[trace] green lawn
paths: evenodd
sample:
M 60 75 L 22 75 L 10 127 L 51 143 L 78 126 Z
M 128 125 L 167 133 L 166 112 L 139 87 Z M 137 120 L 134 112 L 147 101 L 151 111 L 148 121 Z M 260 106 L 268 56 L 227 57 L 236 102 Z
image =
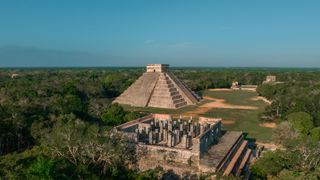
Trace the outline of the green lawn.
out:
M 205 114 L 203 116 L 210 117 L 219 117 L 223 119 L 235 121 L 234 124 L 223 125 L 223 128 L 227 130 L 241 131 L 249 133 L 249 137 L 257 139 L 258 141 L 267 142 L 271 141 L 272 129 L 264 127 L 259 126 L 260 122 L 259 114 L 263 112 L 266 105 L 263 101 L 259 100 L 260 101 L 254 101 L 250 99 L 258 94 L 254 92 L 242 91 L 205 91 L 203 95 L 218 98 L 225 99 L 227 103 L 239 105 L 243 105 L 259 107 L 257 110 L 247 110 L 225 109 L 213 109 Z
M 265 107 L 265 103 L 264 103 L 261 101 L 255 101 L 249 100 L 253 97 L 257 96 L 258 94 L 255 92 L 247 91 L 243 91 L 235 90 L 233 91 L 205 91 L 203 92 L 203 96 L 208 96 L 226 100 L 226 103 L 234 104 L 236 105 L 255 106 L 263 108 Z

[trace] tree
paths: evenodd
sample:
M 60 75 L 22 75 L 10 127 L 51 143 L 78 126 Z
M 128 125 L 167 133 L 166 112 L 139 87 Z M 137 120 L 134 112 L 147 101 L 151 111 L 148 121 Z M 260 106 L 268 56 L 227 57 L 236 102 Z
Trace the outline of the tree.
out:
M 288 170 L 282 170 L 277 177 L 276 177 L 273 179 L 280 180 L 285 180 L 292 179 L 297 180 L 314 179 L 318 179 L 316 175 L 314 174 L 307 174 L 303 172 L 292 171 Z
M 273 139 L 276 144 L 280 144 L 285 145 L 293 138 L 294 138 L 298 137 L 298 133 L 294 130 L 290 122 L 286 121 L 282 122 L 278 125 L 277 126 L 273 133 Z
M 126 114 L 123 108 L 117 103 L 113 103 L 115 104 L 111 104 L 102 114 L 101 118 L 102 120 L 106 125 L 113 126 L 121 124 L 125 122 L 125 120 L 124 118 Z
M 73 114 L 61 116 L 58 121 L 54 126 L 51 133 L 44 137 L 42 144 L 46 145 L 52 153 L 53 156 L 63 158 L 67 160 L 75 166 L 80 167 L 84 166 L 102 173 L 103 174 L 107 174 L 114 171 L 114 169 L 118 170 L 121 167 L 125 166 L 132 161 L 134 161 L 135 156 L 134 151 L 134 146 L 121 134 L 111 131 L 107 131 L 95 125 L 90 124 L 77 119 Z
M 272 84 L 265 84 L 258 86 L 257 91 L 261 97 L 262 96 L 263 96 L 270 100 L 271 99 L 274 97 L 277 91 L 277 86 Z
M 33 179 L 44 179 L 42 180 L 49 179 L 54 179 L 53 177 L 55 176 L 56 172 L 54 171 L 55 161 L 51 159 L 47 159 L 42 156 L 38 156 L 35 162 L 33 164 L 32 163 L 28 169 L 28 178 Z
M 274 152 L 267 152 L 257 161 L 256 161 L 252 167 L 252 171 L 253 175 L 256 179 L 267 179 L 267 176 L 270 175 L 276 176 L 280 171 L 288 167 L 293 164 L 294 164 L 294 161 L 290 160 L 284 152 L 278 150 Z
M 313 123 L 312 118 L 308 113 L 302 112 L 295 112 L 297 113 L 293 113 L 287 116 L 288 121 L 292 124 L 293 128 L 299 132 L 300 133 L 304 134 L 308 134 L 313 127 Z
M 310 132 L 311 137 L 314 142 L 319 142 L 320 140 L 320 127 L 316 127 L 318 128 L 313 128 Z

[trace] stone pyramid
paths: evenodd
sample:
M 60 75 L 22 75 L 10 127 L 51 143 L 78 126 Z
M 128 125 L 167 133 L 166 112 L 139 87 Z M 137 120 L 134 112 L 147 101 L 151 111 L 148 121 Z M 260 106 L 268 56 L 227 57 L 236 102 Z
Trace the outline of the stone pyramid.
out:
M 150 107 L 167 108 L 174 109 L 182 107 L 188 105 L 196 104 L 201 98 L 197 94 L 192 91 L 181 81 L 171 72 L 168 69 L 170 65 L 162 64 L 148 64 L 147 67 L 147 71 L 126 90 L 118 97 L 114 101 L 114 103 L 125 104 L 133 106 L 142 107 Z

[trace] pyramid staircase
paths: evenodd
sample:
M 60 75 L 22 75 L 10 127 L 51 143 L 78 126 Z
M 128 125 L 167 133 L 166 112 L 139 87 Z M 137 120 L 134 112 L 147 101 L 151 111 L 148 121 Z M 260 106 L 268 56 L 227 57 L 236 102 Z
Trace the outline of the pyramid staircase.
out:
M 185 93 L 188 98 L 191 99 L 192 103 L 196 103 L 202 99 L 202 98 L 188 87 L 184 82 L 179 80 L 172 72 L 168 72 L 169 77 L 183 90 L 184 90 L 183 93 Z
M 167 73 L 160 73 L 160 75 L 155 87 L 153 91 L 153 93 L 148 104 L 148 106 L 152 107 L 169 108 L 179 108 L 183 106 L 187 105 L 187 103 L 183 97 L 182 97 L 177 89 L 173 83 L 166 74 Z

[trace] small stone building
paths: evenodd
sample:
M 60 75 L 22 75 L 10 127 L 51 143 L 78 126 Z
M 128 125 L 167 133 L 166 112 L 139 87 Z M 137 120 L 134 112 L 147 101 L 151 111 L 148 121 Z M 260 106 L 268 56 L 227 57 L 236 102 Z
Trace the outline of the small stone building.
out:
M 201 99 L 196 93 L 192 91 L 169 70 L 169 64 L 148 64 L 146 68 L 146 72 L 118 97 L 114 101 L 114 103 L 125 104 L 138 107 L 153 107 L 174 109 L 183 107 L 187 105 L 192 105 L 197 103 Z
M 264 83 L 262 84 L 271 83 L 276 83 L 276 76 L 272 75 L 268 75 L 270 76 L 266 76 L 266 80 L 262 82 Z
M 233 81 L 232 84 L 231 89 L 235 89 L 233 90 L 238 89 L 239 89 L 240 85 L 239 85 L 238 81 Z
M 225 175 L 248 176 L 248 169 L 252 156 L 251 149 L 248 148 L 248 141 L 244 139 L 243 133 L 234 131 L 223 132 L 221 128 L 221 119 L 217 119 L 201 117 L 197 120 L 191 119 L 187 120 L 177 119 L 172 119 L 171 115 L 163 114 L 152 114 L 116 127 L 117 130 L 124 133 L 129 137 L 133 139 L 137 146 L 137 151 L 139 155 L 138 160 L 138 165 L 140 170 L 147 170 L 160 166 L 167 170 L 172 170 L 179 175 L 188 174 L 210 173 L 219 172 Z
M 283 84 L 285 82 L 277 81 L 277 80 L 276 76 L 272 75 L 268 75 L 270 76 L 266 76 L 266 80 L 262 82 L 264 83 L 262 84 L 271 84 L 275 85 L 279 84 Z

